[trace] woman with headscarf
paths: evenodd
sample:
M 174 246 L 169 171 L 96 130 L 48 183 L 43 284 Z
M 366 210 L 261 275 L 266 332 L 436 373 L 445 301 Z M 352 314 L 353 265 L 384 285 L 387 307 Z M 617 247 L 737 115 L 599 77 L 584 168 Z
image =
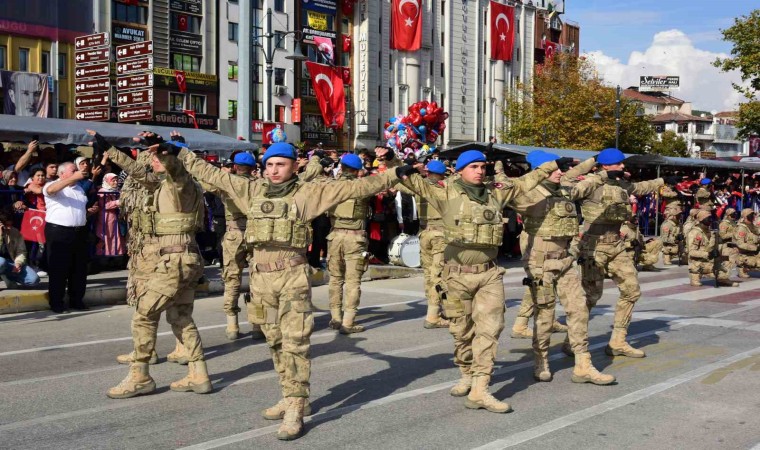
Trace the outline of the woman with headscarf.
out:
M 99 206 L 99 210 L 96 214 L 95 223 L 95 232 L 99 240 L 96 246 L 96 254 L 99 256 L 120 256 L 125 254 L 125 247 L 118 220 L 119 210 L 118 176 L 113 173 L 107 173 L 103 179 L 103 183 L 97 194 L 97 203 Z

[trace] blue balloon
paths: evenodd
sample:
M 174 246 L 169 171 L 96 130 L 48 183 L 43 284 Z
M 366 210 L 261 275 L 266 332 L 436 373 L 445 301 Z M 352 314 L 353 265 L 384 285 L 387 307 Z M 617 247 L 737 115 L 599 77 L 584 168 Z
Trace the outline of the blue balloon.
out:
M 395 117 L 391 117 L 388 121 L 390 123 L 395 123 L 397 121 L 397 117 L 393 116 Z
M 421 125 L 418 129 L 421 136 L 426 136 L 426 132 L 427 130 L 425 126 L 423 125 Z
M 406 125 L 402 123 L 401 122 L 398 126 L 398 130 L 401 131 L 407 130 L 406 129 Z
M 419 112 L 420 116 L 425 116 L 427 114 L 427 110 L 425 108 L 421 108 Z

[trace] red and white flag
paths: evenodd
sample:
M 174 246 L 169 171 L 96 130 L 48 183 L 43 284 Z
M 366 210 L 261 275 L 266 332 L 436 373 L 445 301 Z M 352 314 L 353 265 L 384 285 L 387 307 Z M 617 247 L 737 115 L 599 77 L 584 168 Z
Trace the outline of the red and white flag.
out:
M 20 232 L 25 241 L 36 242 L 44 244 L 46 242 L 44 234 L 46 213 L 43 211 L 33 209 L 29 209 L 25 211 L 22 221 Z
M 195 129 L 199 128 L 197 123 L 196 116 L 196 112 L 193 110 L 183 110 L 183 113 L 189 116 L 192 120 Z
M 342 129 L 345 119 L 345 99 L 344 84 L 342 78 L 342 68 L 338 67 L 334 67 L 309 61 L 305 63 L 309 72 L 313 89 L 325 124 L 329 128 Z
M 179 70 L 175 71 L 175 78 L 178 85 L 178 87 L 181 93 L 185 93 L 187 89 L 186 86 L 186 76 L 184 71 L 177 71 Z
M 512 61 L 514 41 L 514 8 L 491 0 L 490 5 L 490 33 L 491 55 L 491 60 Z
M 557 48 L 558 44 L 547 40 L 544 40 L 544 47 L 545 55 L 544 62 L 549 63 L 554 57 L 558 49 Z
M 334 63 L 334 46 L 331 38 L 314 36 L 313 39 L 318 51 L 324 55 L 330 65 Z
M 395 49 L 409 51 L 415 51 L 421 48 L 422 24 L 422 0 L 392 0 L 390 49 Z
M 188 31 L 188 16 L 184 14 L 178 14 L 178 30 L 181 31 Z

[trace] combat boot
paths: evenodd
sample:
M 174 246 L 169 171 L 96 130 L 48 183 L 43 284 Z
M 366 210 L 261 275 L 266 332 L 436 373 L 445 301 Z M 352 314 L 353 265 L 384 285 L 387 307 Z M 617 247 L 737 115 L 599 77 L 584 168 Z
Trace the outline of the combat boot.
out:
M 147 363 L 136 362 L 131 364 L 128 376 L 116 386 L 108 390 L 107 397 L 114 399 L 124 399 L 147 394 L 154 392 L 156 388 L 155 382 L 150 375 Z
M 199 394 L 204 394 L 212 391 L 212 385 L 208 376 L 206 364 L 204 360 L 197 361 L 191 361 L 188 365 L 188 375 L 180 380 L 174 382 L 170 384 L 170 390 L 178 392 L 187 392 L 192 391 Z
M 461 377 L 457 383 L 452 387 L 450 391 L 450 395 L 456 397 L 462 397 L 468 395 L 471 389 L 473 379 L 469 372 L 465 372 L 464 369 L 459 368 L 462 373 Z
M 528 322 L 529 318 L 523 317 L 517 317 L 513 326 L 512 330 L 511 337 L 517 339 L 532 339 L 533 335 L 533 331 L 528 328 Z
M 642 358 L 646 356 L 644 351 L 634 348 L 627 343 L 625 339 L 627 334 L 627 329 L 623 328 L 613 328 L 612 336 L 608 345 L 605 349 L 605 353 L 610 356 L 625 356 L 635 358 Z
M 227 315 L 227 326 L 225 331 L 227 339 L 233 341 L 239 338 L 239 327 L 237 314 L 233 315 Z
M 490 380 L 490 376 L 485 376 L 484 375 L 473 377 L 472 388 L 465 402 L 466 408 L 473 409 L 479 409 L 483 408 L 491 412 L 498 413 L 507 413 L 513 411 L 508 403 L 499 401 L 492 396 L 488 390 Z
M 432 321 L 426 318 L 423 325 L 425 329 L 448 328 L 451 323 L 447 320 L 440 317 Z
M 288 404 L 283 419 L 283 421 L 277 432 L 277 438 L 281 440 L 294 440 L 301 436 L 303 432 L 303 421 L 305 404 L 306 398 L 302 397 L 288 397 L 286 400 Z
M 344 314 L 343 320 L 339 332 L 345 335 L 356 333 L 364 332 L 365 330 L 364 326 L 354 324 L 354 320 L 356 313 L 347 311 Z
M 672 259 L 670 255 L 663 254 L 663 264 L 667 266 L 672 265 Z
M 591 383 L 597 385 L 608 385 L 614 383 L 616 379 L 614 376 L 601 373 L 592 365 L 590 353 L 585 352 L 575 355 L 575 364 L 571 380 L 575 383 Z
M 254 340 L 260 340 L 265 339 L 265 335 L 260 325 L 254 324 L 252 324 L 251 338 Z
M 534 380 L 542 382 L 549 382 L 553 380 L 553 376 L 550 370 L 547 352 L 534 352 Z
M 657 270 L 655 266 L 651 265 L 643 265 L 641 269 L 642 272 L 656 272 Z
M 700 274 L 694 274 L 690 273 L 689 275 L 690 283 L 691 286 L 698 287 L 702 286 L 701 278 Z
M 565 325 L 556 320 L 553 323 L 551 332 L 554 333 L 567 332 L 569 328 Z
M 179 364 L 180 365 L 188 365 L 188 358 L 186 354 L 186 350 L 183 344 L 177 339 L 174 351 L 173 351 L 167 355 L 167 361 Z
M 276 404 L 269 408 L 265 409 L 262 413 L 263 418 L 270 420 L 281 420 L 284 416 L 287 409 L 288 403 L 288 398 L 283 398 Z M 304 405 L 303 416 L 309 416 L 312 414 L 310 402 L 307 398 Z
M 118 355 L 116 359 L 119 364 L 123 364 L 127 365 L 131 364 L 135 362 L 134 355 L 134 351 L 127 354 Z M 149 359 L 148 364 L 151 365 L 157 364 L 158 360 L 157 352 L 153 350 Z
M 740 278 L 750 278 L 750 275 L 747 269 L 743 267 L 739 267 L 737 270 L 739 279 Z
M 718 279 L 717 282 L 719 286 L 734 287 L 738 287 L 739 283 L 731 281 L 730 279 Z
M 342 316 L 342 310 L 339 308 L 331 308 L 331 319 L 328 326 L 332 329 L 336 330 L 340 330 L 343 319 Z

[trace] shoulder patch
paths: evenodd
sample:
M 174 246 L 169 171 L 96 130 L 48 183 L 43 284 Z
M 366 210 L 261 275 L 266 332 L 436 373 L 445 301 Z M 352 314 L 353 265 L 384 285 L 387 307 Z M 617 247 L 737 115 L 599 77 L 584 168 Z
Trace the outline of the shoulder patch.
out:
M 745 237 L 746 235 L 747 234 L 743 231 L 741 231 L 738 233 L 740 237 Z
M 665 226 L 664 228 L 663 226 L 663 230 L 666 232 L 669 232 L 669 227 Z
M 699 241 L 703 240 L 702 239 L 702 235 L 698 234 L 699 235 L 696 235 L 695 239 Z
M 493 187 L 497 189 L 502 189 L 504 186 L 504 184 L 499 182 L 497 182 L 493 184 Z

